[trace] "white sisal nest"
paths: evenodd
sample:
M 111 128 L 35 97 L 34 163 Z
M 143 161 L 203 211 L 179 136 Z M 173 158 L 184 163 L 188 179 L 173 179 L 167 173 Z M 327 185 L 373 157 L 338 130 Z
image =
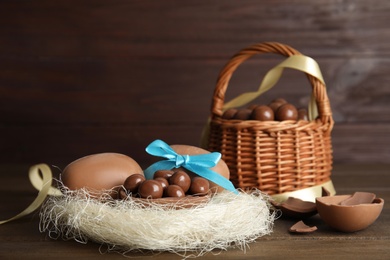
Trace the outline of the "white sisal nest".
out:
M 69 192 L 62 196 L 52 196 L 48 198 L 42 207 L 40 214 L 40 232 L 48 232 L 51 238 L 73 239 L 79 242 L 85 243 L 89 240 L 107 245 L 109 249 L 126 253 L 135 250 L 167 251 L 188 257 L 188 252 L 193 256 L 200 256 L 215 249 L 226 249 L 234 246 L 244 250 L 249 243 L 262 236 L 271 233 L 275 216 L 270 210 L 267 196 L 255 189 L 250 193 L 243 192 L 238 195 L 225 191 L 212 196 L 208 202 L 189 208 L 171 208 L 152 203 L 147 206 L 138 203 L 130 198 L 126 200 L 107 200 L 103 202 L 86 196 L 85 191 Z

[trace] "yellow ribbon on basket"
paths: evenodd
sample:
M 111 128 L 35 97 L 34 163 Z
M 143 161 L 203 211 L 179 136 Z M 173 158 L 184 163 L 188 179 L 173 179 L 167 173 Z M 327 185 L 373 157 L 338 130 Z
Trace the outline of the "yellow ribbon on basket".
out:
M 52 186 L 52 173 L 48 165 L 44 164 L 38 164 L 30 167 L 29 172 L 29 179 L 32 184 L 39 192 L 37 196 L 33 202 L 25 209 L 21 212 L 15 216 L 6 220 L 0 221 L 0 225 L 20 218 L 28 215 L 40 207 L 48 195 L 53 195 L 58 196 L 62 194 L 60 190 Z

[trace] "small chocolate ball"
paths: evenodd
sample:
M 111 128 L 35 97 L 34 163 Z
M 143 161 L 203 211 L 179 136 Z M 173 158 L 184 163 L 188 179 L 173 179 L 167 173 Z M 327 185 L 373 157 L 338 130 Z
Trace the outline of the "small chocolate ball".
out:
M 303 120 L 308 121 L 308 114 L 306 109 L 305 108 L 302 108 L 298 109 L 298 120 Z
M 284 104 L 288 103 L 287 102 L 286 99 L 282 98 L 277 98 L 272 101 L 273 102 L 278 102 Z
M 164 194 L 165 194 L 166 197 L 185 197 L 185 193 L 181 187 L 177 185 L 169 185 L 166 189 Z
M 167 179 L 169 179 L 174 173 L 174 171 L 170 170 L 159 170 L 154 173 L 153 178 L 154 179 L 161 177 Z
M 292 105 L 288 103 L 286 103 L 279 108 L 276 113 L 276 119 L 280 121 L 289 120 L 297 120 L 298 116 L 298 112 L 296 108 Z
M 222 118 L 225 119 L 230 119 L 234 118 L 235 114 L 237 113 L 237 109 L 233 108 L 229 108 L 231 109 L 228 109 L 223 113 Z
M 244 120 L 248 120 L 249 119 L 252 112 L 252 110 L 245 108 L 241 109 L 240 108 L 234 116 L 234 119 Z
M 190 193 L 194 195 L 206 195 L 209 191 L 209 182 L 205 178 L 199 177 L 194 177 L 192 180 L 192 182 L 190 188 Z
M 158 177 L 153 180 L 159 181 L 163 189 L 163 190 L 167 188 L 169 185 L 168 180 L 166 178 L 160 177 Z
M 247 108 L 253 111 L 253 110 L 260 105 L 257 104 L 252 104 L 247 107 Z
M 191 180 L 189 176 L 186 172 L 182 170 L 178 170 L 173 174 L 171 178 L 169 178 L 169 184 L 173 185 L 177 185 L 181 187 L 183 189 L 184 193 L 187 192 L 190 187 L 191 183 Z
M 278 102 L 272 102 L 268 105 L 273 111 L 275 115 L 280 106 L 281 106 L 286 103 Z
M 138 191 L 139 195 L 143 198 L 150 198 L 152 199 L 161 198 L 163 194 L 163 190 L 162 186 L 160 182 L 155 180 L 146 180 L 140 184 Z
M 266 121 L 273 121 L 274 119 L 274 114 L 273 110 L 270 107 L 263 105 L 259 106 L 258 106 L 252 111 L 251 118 L 251 119 L 255 120 Z
M 126 179 L 123 185 L 127 192 L 136 193 L 138 190 L 139 186 L 145 179 L 144 175 L 140 174 L 134 174 L 126 178 Z

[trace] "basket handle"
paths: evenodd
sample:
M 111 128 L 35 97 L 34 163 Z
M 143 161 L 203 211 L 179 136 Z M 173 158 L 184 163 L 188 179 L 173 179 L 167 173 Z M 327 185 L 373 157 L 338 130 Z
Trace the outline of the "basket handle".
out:
M 287 57 L 294 56 L 303 56 L 300 52 L 286 45 L 274 42 L 266 42 L 253 45 L 240 51 L 231 58 L 222 70 L 219 75 L 213 97 L 211 111 L 213 116 L 219 117 L 223 114 L 226 104 L 224 103 L 225 95 L 229 81 L 233 73 L 241 63 L 248 59 L 256 54 L 269 53 L 273 53 L 280 54 Z M 323 123 L 330 123 L 330 128 L 332 128 L 333 122 L 329 100 L 326 92 L 326 88 L 321 76 L 317 77 L 307 72 L 306 74 L 313 88 L 311 108 L 318 108 L 318 113 Z M 266 89 L 261 92 L 267 91 Z

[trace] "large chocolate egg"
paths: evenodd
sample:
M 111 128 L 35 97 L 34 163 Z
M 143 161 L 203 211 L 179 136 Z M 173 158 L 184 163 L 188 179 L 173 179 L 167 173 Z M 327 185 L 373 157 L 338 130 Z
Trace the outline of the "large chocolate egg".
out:
M 99 197 L 104 190 L 112 190 L 111 196 L 115 198 L 116 196 L 115 188 L 120 187 L 130 175 L 137 174 L 143 174 L 142 169 L 136 161 L 126 155 L 115 153 L 101 153 L 99 154 L 95 154 L 83 157 L 71 163 L 66 167 L 61 175 L 61 180 L 65 186 L 71 190 L 76 190 L 84 188 L 94 197 Z
M 210 152 L 204 149 L 198 147 L 186 145 L 171 145 L 172 149 L 177 153 L 183 155 L 190 155 L 205 154 L 210 153 Z M 220 159 L 216 166 L 211 168 L 210 169 L 228 179 L 229 179 L 230 175 L 230 172 L 228 167 L 226 163 L 221 159 Z M 219 192 L 225 189 L 223 189 L 223 188 L 214 183 L 210 181 L 210 191 L 215 192 Z M 196 174 L 192 173 L 185 169 L 183 169 L 187 172 L 188 172 L 191 177 L 193 177 L 197 176 Z

